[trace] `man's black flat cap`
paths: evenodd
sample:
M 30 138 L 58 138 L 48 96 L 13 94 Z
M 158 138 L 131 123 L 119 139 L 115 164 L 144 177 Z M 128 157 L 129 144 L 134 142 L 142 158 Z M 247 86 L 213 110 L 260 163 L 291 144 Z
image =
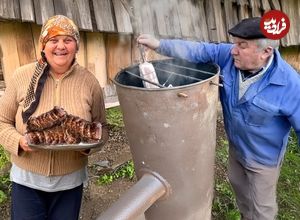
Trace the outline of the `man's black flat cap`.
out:
M 260 28 L 260 25 L 261 17 L 255 17 L 251 18 L 248 18 L 244 19 L 227 32 L 233 36 L 245 39 L 253 39 L 266 38 L 266 37 L 262 32 Z

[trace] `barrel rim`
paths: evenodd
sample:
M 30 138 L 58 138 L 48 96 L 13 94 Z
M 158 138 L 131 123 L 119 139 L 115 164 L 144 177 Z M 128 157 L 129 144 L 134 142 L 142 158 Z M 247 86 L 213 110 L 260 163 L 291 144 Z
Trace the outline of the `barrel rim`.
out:
M 204 80 L 197 82 L 180 86 L 173 87 L 157 88 L 149 88 L 133 86 L 125 85 L 118 82 L 117 82 L 116 78 L 123 72 L 127 69 L 130 68 L 138 67 L 139 64 L 135 64 L 122 69 L 118 72 L 112 80 L 112 82 L 116 85 L 124 88 L 128 88 L 133 89 L 145 91 L 166 91 L 180 89 L 198 85 L 198 84 L 202 84 L 212 80 L 212 79 L 220 74 L 220 66 L 215 63 L 209 63 L 209 65 L 216 67 L 217 71 L 215 75 Z M 186 60 L 172 58 L 170 59 L 164 59 L 167 60 L 182 60 L 186 62 L 190 62 Z M 162 60 L 153 60 L 151 61 L 147 61 L 150 62 L 150 63 L 158 61 L 164 61 Z M 196 62 L 195 64 L 197 64 Z M 203 64 L 205 64 L 204 62 Z

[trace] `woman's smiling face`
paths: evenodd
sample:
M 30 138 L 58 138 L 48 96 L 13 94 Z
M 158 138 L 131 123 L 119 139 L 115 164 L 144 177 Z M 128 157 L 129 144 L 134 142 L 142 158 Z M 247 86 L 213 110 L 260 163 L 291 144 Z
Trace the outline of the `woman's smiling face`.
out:
M 43 51 L 44 51 L 47 61 L 51 67 L 52 70 L 57 73 L 62 73 L 68 70 L 70 67 L 77 51 L 77 46 L 76 41 L 73 37 L 69 36 L 59 35 L 49 39 L 47 43 L 46 43 Z

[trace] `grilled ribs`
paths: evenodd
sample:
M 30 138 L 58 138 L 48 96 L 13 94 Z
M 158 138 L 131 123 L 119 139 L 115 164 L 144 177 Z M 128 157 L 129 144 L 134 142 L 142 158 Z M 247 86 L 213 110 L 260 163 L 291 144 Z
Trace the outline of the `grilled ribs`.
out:
M 72 133 L 73 132 L 66 131 L 61 127 L 52 127 L 54 128 L 50 128 L 43 131 L 38 131 L 28 132 L 26 135 L 29 143 L 36 144 L 36 145 L 43 144 L 49 145 L 62 144 L 66 143 L 67 144 L 75 144 L 80 142 L 81 140 L 79 136 Z
M 41 131 L 59 124 L 66 118 L 67 114 L 67 112 L 62 108 L 55 106 L 53 109 L 36 117 L 30 117 L 28 121 L 27 122 L 27 129 L 30 131 Z
M 81 142 L 85 142 L 90 143 L 95 142 L 100 140 L 102 131 L 100 122 L 90 122 L 83 119 L 77 116 L 69 114 L 62 108 L 55 106 L 52 110 L 42 114 L 36 117 L 32 117 L 28 120 L 27 125 L 27 129 L 26 136 L 29 143 L 38 145 L 39 144 L 53 145 L 58 144 L 77 144 Z

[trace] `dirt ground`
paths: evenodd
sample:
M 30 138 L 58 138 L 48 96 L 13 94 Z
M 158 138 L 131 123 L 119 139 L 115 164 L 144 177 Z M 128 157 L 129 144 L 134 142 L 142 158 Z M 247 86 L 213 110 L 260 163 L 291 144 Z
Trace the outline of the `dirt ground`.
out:
M 91 220 L 95 219 L 104 211 L 109 207 L 127 190 L 134 184 L 136 180 L 121 179 L 113 182 L 112 184 L 106 185 L 100 185 L 96 183 L 99 175 L 113 169 L 118 166 L 131 159 L 132 155 L 131 156 L 129 145 L 123 128 L 118 129 L 110 129 L 110 136 L 109 140 L 102 150 L 90 156 L 88 169 L 89 171 L 89 180 L 84 189 L 80 218 L 82 220 Z M 6 220 L 10 220 L 10 201 L 0 207 L 0 219 Z M 220 119 L 219 121 L 218 119 L 217 134 L 218 139 L 224 136 L 223 126 Z
M 100 174 L 110 170 L 126 162 L 132 158 L 132 157 L 124 129 L 110 129 L 110 137 L 108 142 L 101 151 L 97 153 L 90 156 L 89 161 L 89 181 L 85 187 L 82 206 L 81 211 L 80 219 L 85 220 L 90 220 L 95 219 L 115 201 L 128 189 L 136 182 L 126 179 L 122 179 L 115 181 L 111 184 L 107 185 L 100 185 L 96 183 L 97 179 Z M 108 168 L 104 169 L 98 164 L 100 163 L 109 164 Z

